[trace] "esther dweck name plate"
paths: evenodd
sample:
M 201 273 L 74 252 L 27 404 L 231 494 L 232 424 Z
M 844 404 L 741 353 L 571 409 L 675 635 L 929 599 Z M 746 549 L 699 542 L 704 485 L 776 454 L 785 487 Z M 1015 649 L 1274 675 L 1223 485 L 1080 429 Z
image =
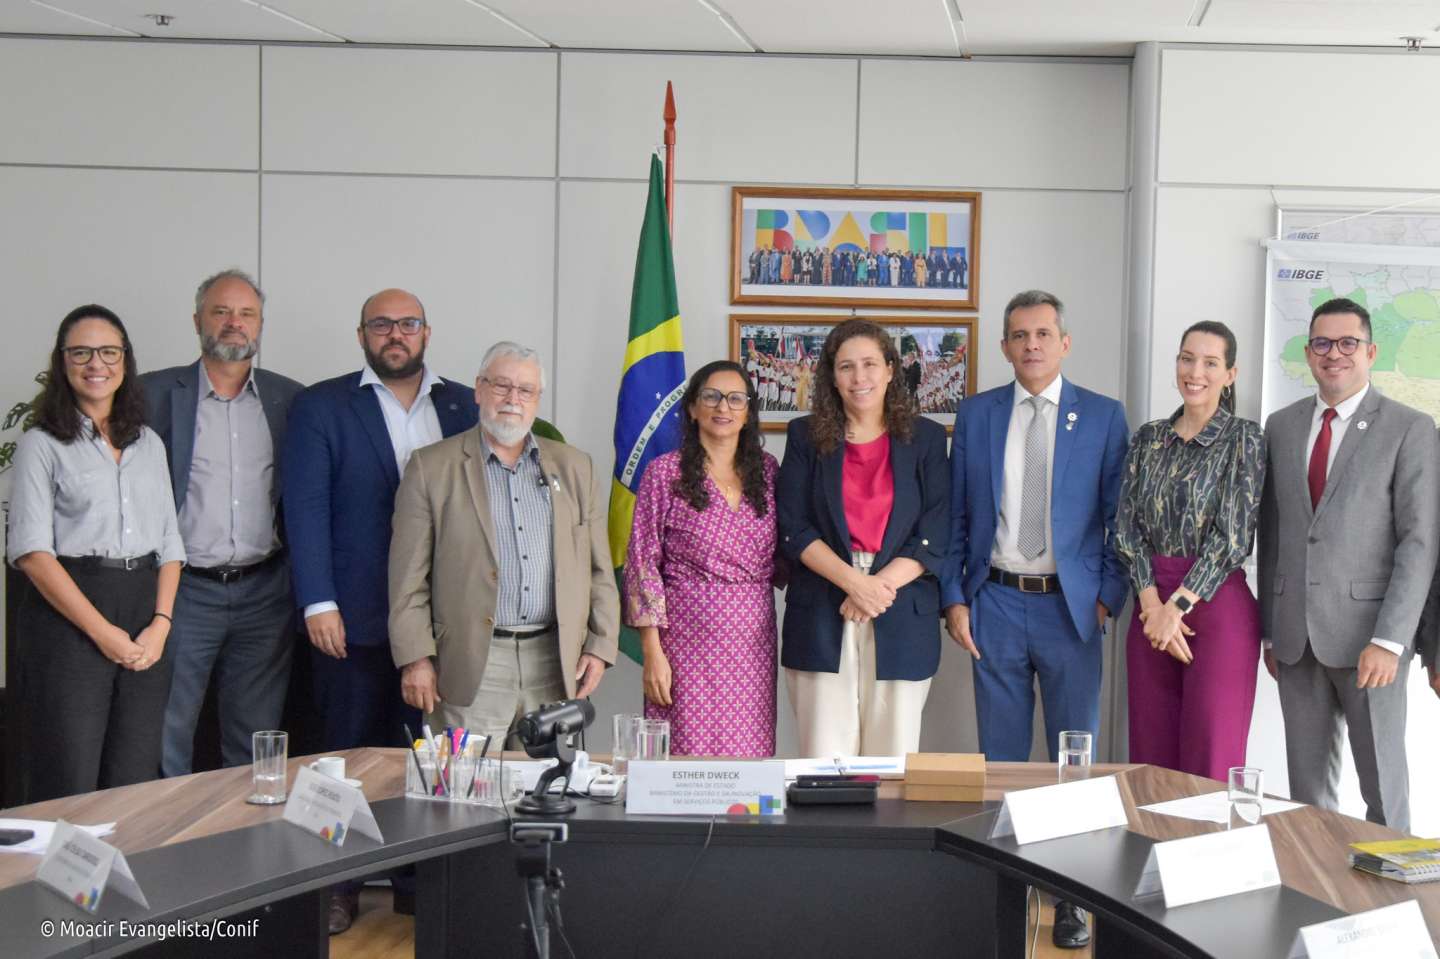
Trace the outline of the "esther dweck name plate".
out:
M 630 761 L 628 772 L 626 812 L 631 814 L 706 815 L 778 815 L 784 812 L 785 764 L 783 760 L 744 762 Z

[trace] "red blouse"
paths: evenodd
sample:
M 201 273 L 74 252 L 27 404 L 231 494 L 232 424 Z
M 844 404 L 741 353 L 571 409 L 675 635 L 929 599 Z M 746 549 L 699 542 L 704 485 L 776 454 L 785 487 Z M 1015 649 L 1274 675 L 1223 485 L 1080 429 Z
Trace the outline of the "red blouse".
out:
M 879 553 L 894 501 L 894 482 L 890 456 L 890 442 L 888 434 L 883 434 L 874 440 L 860 444 L 847 442 L 845 446 L 842 476 L 843 505 L 850 536 L 851 550 Z

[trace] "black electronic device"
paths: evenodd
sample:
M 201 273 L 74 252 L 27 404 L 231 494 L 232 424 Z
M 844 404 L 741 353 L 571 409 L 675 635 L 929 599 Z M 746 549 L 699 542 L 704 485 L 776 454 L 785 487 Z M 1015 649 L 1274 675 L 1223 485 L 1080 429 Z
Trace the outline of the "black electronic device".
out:
M 33 839 L 35 834 L 33 830 L 23 829 L 5 828 L 7 829 L 0 829 L 0 846 L 9 846 L 16 845 Z
M 836 781 L 803 783 L 798 781 L 787 788 L 787 802 L 792 805 L 871 804 L 875 803 L 878 793 L 877 782 L 840 782 Z
M 564 778 L 568 786 L 570 772 L 577 753 L 570 738 L 594 721 L 595 715 L 594 707 L 588 700 L 574 699 L 545 705 L 521 718 L 516 728 L 516 734 L 521 740 L 528 755 L 536 759 L 555 758 L 558 764 L 544 772 L 530 795 L 521 799 L 515 806 L 517 812 L 531 816 L 565 815 L 575 811 L 576 805 L 562 794 L 555 797 L 548 794 L 549 787 L 557 779 Z

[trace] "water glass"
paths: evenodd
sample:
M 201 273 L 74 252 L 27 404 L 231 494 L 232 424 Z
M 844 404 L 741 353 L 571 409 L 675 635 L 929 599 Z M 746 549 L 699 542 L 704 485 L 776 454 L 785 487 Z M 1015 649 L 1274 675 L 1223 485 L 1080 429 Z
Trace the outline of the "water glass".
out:
M 1060 732 L 1058 739 L 1058 781 L 1062 783 L 1089 778 L 1092 752 L 1092 734 L 1088 731 L 1069 730 Z
M 287 792 L 288 733 L 277 730 L 255 731 L 252 736 L 252 793 L 245 801 L 255 804 L 278 804 L 286 801 Z
M 1263 789 L 1263 770 L 1255 767 L 1233 767 L 1228 770 L 1228 797 L 1230 804 L 1230 827 L 1237 828 L 1259 823 L 1262 815 Z
M 635 752 L 631 758 L 635 760 L 656 761 L 665 761 L 669 760 L 671 728 L 668 720 L 641 719 L 638 724 Z
M 632 713 L 620 713 L 612 716 L 612 768 L 615 775 L 625 775 L 628 771 L 628 762 L 635 754 L 639 724 L 643 720 L 640 715 Z

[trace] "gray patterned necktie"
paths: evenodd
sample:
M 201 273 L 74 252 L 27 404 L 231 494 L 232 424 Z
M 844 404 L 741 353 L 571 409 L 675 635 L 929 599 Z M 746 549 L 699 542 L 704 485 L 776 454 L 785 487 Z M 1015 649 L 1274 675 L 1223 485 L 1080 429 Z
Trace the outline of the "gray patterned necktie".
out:
M 1045 551 L 1047 506 L 1048 454 L 1045 430 L 1045 420 L 1042 413 L 1046 399 L 1040 396 L 1031 396 L 1025 402 L 1032 407 L 1032 418 L 1025 434 L 1024 465 L 1017 546 L 1022 556 L 1032 561 Z

